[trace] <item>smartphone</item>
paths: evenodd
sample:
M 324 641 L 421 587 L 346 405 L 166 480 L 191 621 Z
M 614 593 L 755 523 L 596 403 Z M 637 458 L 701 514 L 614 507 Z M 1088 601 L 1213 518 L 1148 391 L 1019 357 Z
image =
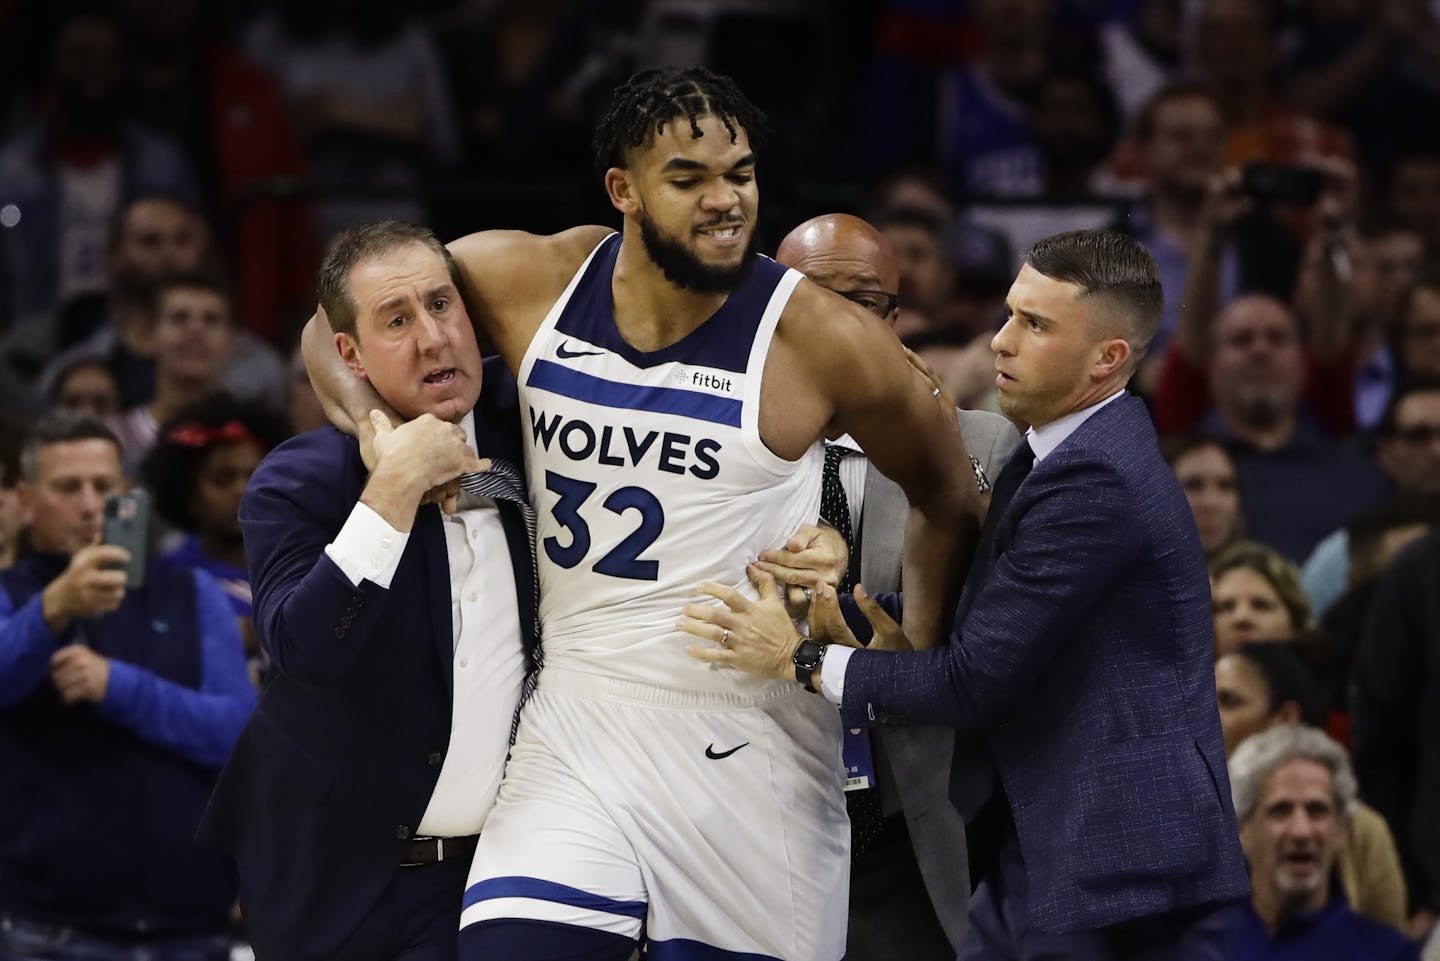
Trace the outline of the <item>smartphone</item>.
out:
M 1290 206 L 1312 206 L 1318 201 L 1324 184 L 1324 177 L 1321 171 L 1308 166 L 1259 162 L 1252 162 L 1245 165 L 1242 171 L 1242 185 L 1245 192 L 1259 201 Z
M 141 489 L 126 493 L 109 495 L 105 500 L 102 540 L 104 544 L 122 547 L 130 552 L 130 560 L 125 568 L 127 589 L 143 588 L 148 557 L 150 516 L 150 502 L 148 494 Z

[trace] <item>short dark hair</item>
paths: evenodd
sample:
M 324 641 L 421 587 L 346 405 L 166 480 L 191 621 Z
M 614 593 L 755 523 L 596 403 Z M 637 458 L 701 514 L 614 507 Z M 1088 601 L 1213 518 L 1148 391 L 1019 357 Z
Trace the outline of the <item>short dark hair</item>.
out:
M 131 215 L 140 205 L 151 203 L 168 205 L 199 220 L 207 230 L 213 233 L 213 229 L 206 212 L 186 199 L 177 195 L 158 193 L 152 193 L 135 197 L 124 204 L 116 213 L 109 224 L 107 236 L 107 250 L 113 252 L 118 246 L 130 224 Z
M 1392 530 L 1422 526 L 1431 527 L 1440 521 L 1440 498 L 1433 494 L 1406 494 L 1395 496 L 1369 508 L 1354 517 L 1345 527 L 1348 535 L 1348 554 L 1352 583 L 1359 583 L 1378 573 L 1384 536 Z
M 358 338 L 357 329 L 358 306 L 355 302 L 349 284 L 350 271 L 359 263 L 382 256 L 393 250 L 413 244 L 419 244 L 433 251 L 443 260 L 452 281 L 459 289 L 460 277 L 452 255 L 431 229 L 422 225 L 392 220 L 387 220 L 346 229 L 336 236 L 327 248 L 320 270 L 316 297 L 325 311 L 332 331 L 347 333 Z
M 1160 110 L 1170 103 L 1183 100 L 1202 99 L 1209 101 L 1220 113 L 1219 103 L 1213 88 L 1207 84 L 1194 80 L 1177 80 L 1163 85 L 1143 103 L 1132 125 L 1132 137 L 1141 144 L 1154 136 Z
M 1160 439 L 1160 449 L 1164 460 L 1173 468 L 1182 459 L 1197 450 L 1213 447 L 1221 451 L 1229 462 L 1234 466 L 1234 457 L 1224 443 L 1214 436 L 1200 432 L 1191 432 L 1187 433 L 1163 435 Z
M 20 472 L 23 479 L 31 483 L 38 481 L 40 454 L 43 448 L 56 444 L 92 440 L 104 440 L 114 445 L 118 456 L 121 452 L 121 445 L 114 433 L 101 421 L 93 417 L 64 411 L 56 411 L 45 415 L 33 423 L 29 429 L 19 457 Z
M 158 313 L 161 303 L 166 295 L 175 290 L 203 290 L 215 295 L 225 302 L 229 311 L 229 318 L 232 325 L 239 319 L 235 316 L 230 287 L 222 275 L 216 270 L 198 268 L 170 272 L 157 279 L 153 285 L 149 294 L 152 313 Z
M 1247 661 L 1261 677 L 1267 689 L 1267 713 L 1272 714 L 1287 702 L 1294 701 L 1300 709 L 1300 722 L 1321 727 L 1325 721 L 1318 683 L 1291 643 L 1250 641 L 1241 644 L 1234 653 Z
M 1111 230 L 1078 230 L 1058 234 L 1039 241 L 1025 252 L 1023 259 L 1032 269 L 1047 277 L 1079 286 L 1086 296 L 1098 296 L 1109 300 L 1120 312 L 1136 362 L 1158 330 L 1163 306 L 1163 292 L 1156 264 L 1151 256 L 1137 240 L 1125 234 Z
M 869 220 L 876 229 L 881 230 L 891 227 L 914 227 L 922 230 L 932 237 L 945 254 L 945 258 L 948 264 L 951 229 L 951 225 L 947 219 L 935 211 L 921 207 L 906 205 L 894 205 L 880 208 L 873 212 Z
M 1376 436 L 1384 438 L 1394 437 L 1398 428 L 1396 420 L 1399 407 L 1412 396 L 1429 393 L 1440 393 L 1440 376 L 1416 374 L 1404 377 L 1398 381 L 1374 430 Z
M 82 370 L 99 370 L 107 376 L 114 387 L 117 399 L 121 397 L 121 389 L 118 376 L 105 357 L 98 355 L 81 356 L 66 363 L 55 372 L 49 383 L 45 398 L 48 405 L 53 406 L 57 405 L 62 391 L 68 379 L 74 374 Z
M 252 441 L 265 454 L 288 436 L 288 429 L 279 417 L 253 404 L 244 403 L 222 393 L 184 407 L 160 427 L 155 445 L 144 459 L 141 472 L 145 485 L 151 493 L 156 511 L 170 525 L 186 531 L 196 531 L 196 520 L 192 508 L 197 476 L 211 453 L 222 444 Z
M 731 78 L 700 67 L 682 69 L 662 67 L 644 69 L 632 75 L 615 92 L 608 110 L 597 127 L 594 140 L 595 161 L 600 172 L 613 167 L 624 168 L 629 150 L 641 147 L 663 131 L 666 124 L 681 117 L 689 122 L 692 139 L 704 136 L 698 125 L 699 118 L 709 116 L 721 120 L 734 144 L 741 128 L 745 131 L 752 149 L 758 150 L 763 144 L 767 130 L 765 115 L 740 90 Z

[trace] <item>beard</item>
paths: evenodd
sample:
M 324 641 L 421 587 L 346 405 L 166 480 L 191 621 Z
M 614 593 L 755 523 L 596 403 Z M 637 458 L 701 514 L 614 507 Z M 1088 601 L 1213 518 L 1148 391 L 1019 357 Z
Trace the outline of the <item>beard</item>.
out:
M 1297 399 L 1295 392 L 1284 387 L 1252 385 L 1236 390 L 1236 409 L 1246 423 L 1259 428 L 1269 428 L 1277 425 L 1295 410 Z
M 645 213 L 640 218 L 641 237 L 646 253 L 668 282 L 681 289 L 700 294 L 727 294 L 733 291 L 744 281 L 756 257 L 753 234 L 739 262 L 732 266 L 714 266 L 704 263 L 680 241 L 662 233 L 658 225 Z

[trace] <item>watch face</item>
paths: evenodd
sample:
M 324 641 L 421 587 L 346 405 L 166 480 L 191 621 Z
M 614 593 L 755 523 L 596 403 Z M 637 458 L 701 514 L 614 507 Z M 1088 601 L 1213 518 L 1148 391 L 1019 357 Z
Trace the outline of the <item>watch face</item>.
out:
M 819 663 L 824 646 L 817 641 L 810 638 L 802 640 L 793 657 L 793 661 L 797 666 L 812 669 Z

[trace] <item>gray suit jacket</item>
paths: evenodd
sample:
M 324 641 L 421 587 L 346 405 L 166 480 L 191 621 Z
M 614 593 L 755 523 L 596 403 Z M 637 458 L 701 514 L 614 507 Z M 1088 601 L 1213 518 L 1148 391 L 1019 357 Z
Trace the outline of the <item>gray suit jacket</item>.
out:
M 878 775 L 887 798 L 898 798 L 906 820 L 915 855 L 938 919 L 957 953 L 967 928 L 970 886 L 964 821 L 949 798 L 950 772 L 955 733 L 951 727 L 894 727 L 876 729 L 879 739 Z M 905 524 L 909 505 L 902 490 L 872 466 L 867 467 L 860 525 L 861 582 L 869 593 L 900 592 Z M 960 410 L 959 415 L 963 443 L 993 481 L 1021 438 L 1008 419 L 994 413 Z

